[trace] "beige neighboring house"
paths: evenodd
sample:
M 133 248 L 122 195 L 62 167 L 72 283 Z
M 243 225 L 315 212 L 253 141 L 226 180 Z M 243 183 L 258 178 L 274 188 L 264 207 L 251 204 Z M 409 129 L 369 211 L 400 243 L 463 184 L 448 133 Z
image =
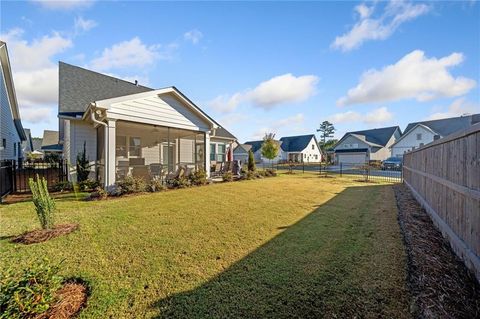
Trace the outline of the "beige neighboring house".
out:
M 0 125 L 0 160 L 15 160 L 17 161 L 23 159 L 22 144 L 27 139 L 22 125 L 17 101 L 9 58 L 7 48 L 7 43 L 0 41 Z
M 63 148 L 64 157 L 70 164 L 71 169 L 75 167 L 77 154 L 82 151 L 85 142 L 87 155 L 92 165 L 91 177 L 97 178 L 107 188 L 127 176 L 141 177 L 146 179 L 157 178 L 163 179 L 167 174 L 175 172 L 181 166 L 195 170 L 204 168 L 209 175 L 212 162 L 222 162 L 227 160 L 228 151 L 233 149 L 236 138 L 217 122 L 200 109 L 195 103 L 174 86 L 158 89 L 154 89 L 75 66 L 60 62 L 59 67 L 59 140 Z M 75 179 L 75 171 L 71 170 L 70 178 Z
M 59 133 L 58 131 L 48 130 L 44 130 L 40 151 L 46 155 L 50 153 L 62 154 L 62 145 L 59 144 Z
M 363 164 L 368 163 L 371 161 L 382 161 L 390 157 L 390 148 L 401 136 L 401 132 L 399 126 L 389 127 L 381 128 L 350 132 L 346 133 L 334 146 L 335 162 L 337 164 Z

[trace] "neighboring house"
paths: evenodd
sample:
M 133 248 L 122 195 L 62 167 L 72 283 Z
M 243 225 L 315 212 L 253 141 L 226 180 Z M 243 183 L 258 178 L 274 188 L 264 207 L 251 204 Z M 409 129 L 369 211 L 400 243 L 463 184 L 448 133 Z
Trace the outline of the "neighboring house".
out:
M 32 140 L 33 151 L 39 151 L 41 150 L 42 142 L 43 144 L 43 139 L 38 137 L 33 137 Z
M 403 157 L 403 154 L 411 150 L 430 143 L 437 139 L 444 137 L 456 132 L 467 128 L 476 123 L 480 122 L 480 114 L 479 114 L 450 118 L 418 122 L 408 124 L 403 135 L 391 146 L 391 156 L 399 157 Z
M 400 128 L 397 125 L 392 127 L 389 127 L 351 132 L 346 133 L 337 143 L 334 147 L 335 159 L 335 164 L 362 164 L 369 163 L 369 161 L 382 161 L 390 156 L 390 147 L 400 138 L 401 134 Z
M 251 141 L 245 142 L 245 145 L 249 145 L 247 147 L 249 146 L 254 155 L 254 159 L 256 163 L 270 163 L 269 159 L 263 157 L 261 153 L 261 149 L 263 142 L 263 140 L 258 140 L 256 141 Z M 277 162 L 281 160 L 282 156 L 281 151 L 279 151 L 278 155 L 273 161 L 273 162 Z M 248 160 L 248 150 L 247 152 L 247 162 Z M 276 142 L 280 143 L 280 140 Z
M 26 136 L 21 121 L 19 111 L 12 75 L 6 43 L 1 41 L 0 42 L 0 119 L 0 160 L 21 160 L 23 157 L 21 143 L 26 140 Z
M 45 155 L 51 153 L 61 154 L 63 149 L 62 150 L 62 145 L 59 144 L 59 132 L 57 131 L 48 130 L 44 130 L 40 151 L 44 153 Z
M 96 177 L 107 187 L 128 175 L 146 178 L 159 178 L 177 170 L 180 165 L 196 169 L 205 168 L 209 175 L 211 160 L 223 161 L 227 159 L 228 150 L 233 148 L 236 138 L 205 113 L 174 86 L 156 90 L 61 62 L 59 66 L 59 140 L 63 146 L 64 158 L 75 168 L 77 154 L 81 152 L 85 142 L 87 156 L 93 165 L 91 177 Z M 71 177 L 75 179 L 74 172 Z
M 21 143 L 22 151 L 24 155 L 24 158 L 26 158 L 26 154 L 30 153 L 34 150 L 33 145 L 30 129 L 24 129 L 25 137 L 26 135 L 26 140 Z
M 318 142 L 314 134 L 309 135 L 293 136 L 286 137 L 282 137 L 280 140 L 282 153 L 282 160 L 290 162 L 303 162 L 307 163 L 316 162 L 321 162 L 322 158 L 321 152 L 318 146 Z
M 237 160 L 241 162 L 242 163 L 247 163 L 248 161 L 248 156 L 250 149 L 251 151 L 252 146 L 248 144 L 240 144 L 234 149 L 233 156 L 234 160 Z
M 285 162 L 320 162 L 322 157 L 320 150 L 318 147 L 318 143 L 314 134 L 308 135 L 283 137 L 278 141 L 280 145 L 280 150 L 278 156 L 272 160 L 275 163 L 280 161 Z M 259 141 L 251 141 L 244 143 L 250 146 L 256 162 L 264 162 L 268 163 L 272 162 L 261 155 L 261 147 L 263 143 L 263 139 Z M 241 153 L 241 150 L 237 151 Z

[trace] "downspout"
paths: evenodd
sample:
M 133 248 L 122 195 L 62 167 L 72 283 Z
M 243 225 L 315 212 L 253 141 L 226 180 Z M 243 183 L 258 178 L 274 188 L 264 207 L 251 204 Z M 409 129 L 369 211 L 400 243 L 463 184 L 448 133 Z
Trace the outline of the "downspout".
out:
M 98 120 L 95 117 L 95 112 L 93 108 L 91 111 L 91 118 L 93 122 L 101 125 L 105 127 L 104 142 L 105 161 L 104 170 L 104 178 L 105 190 L 107 187 L 107 183 L 109 180 L 109 169 L 107 169 L 107 163 L 109 163 L 109 155 L 107 150 L 108 140 L 108 136 L 109 132 L 108 128 L 108 124 Z M 92 103 L 91 105 L 92 107 L 96 104 Z

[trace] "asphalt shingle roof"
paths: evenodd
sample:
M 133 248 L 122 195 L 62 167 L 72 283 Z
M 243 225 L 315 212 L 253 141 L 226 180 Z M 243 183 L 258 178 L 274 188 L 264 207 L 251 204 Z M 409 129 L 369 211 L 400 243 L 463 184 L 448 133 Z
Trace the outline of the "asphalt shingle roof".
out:
M 466 128 L 477 122 L 480 122 L 480 114 L 474 114 L 467 116 L 457 117 L 435 120 L 425 121 L 419 122 L 409 123 L 405 130 L 405 134 L 415 127 L 418 123 L 426 126 L 443 137 L 451 134 Z
M 313 137 L 316 141 L 315 135 L 311 134 L 310 135 L 292 136 L 287 137 L 283 137 L 280 139 L 281 145 L 282 150 L 286 152 L 300 152 L 304 150 Z
M 150 91 L 154 90 L 153 89 L 116 78 L 62 62 L 59 62 L 59 113 L 81 113 L 85 112 L 89 104 L 94 101 Z
M 63 148 L 62 147 L 59 143 L 59 133 L 58 131 L 44 130 L 42 142 L 41 147 L 42 150 L 60 150 Z
M 62 62 L 59 62 L 59 114 L 69 116 L 82 115 L 86 110 L 89 104 L 95 101 L 139 93 L 153 91 L 154 89 L 136 84 L 120 79 L 79 67 Z M 221 127 L 216 130 L 216 136 L 227 138 L 236 139 L 236 137 L 224 128 L 219 125 Z M 184 94 L 174 87 L 178 92 L 193 104 Z M 199 108 L 206 116 L 210 117 Z M 212 119 L 216 124 L 216 121 Z
M 253 151 L 254 153 L 261 148 L 262 144 L 263 144 L 263 140 L 259 140 L 261 141 L 250 141 L 243 143 L 251 146 L 252 153 Z
M 382 146 L 386 146 L 386 145 L 394 133 L 400 127 L 396 126 L 391 126 L 393 127 L 389 127 L 374 129 L 359 131 L 352 132 L 348 132 L 345 136 L 352 134 L 364 136 L 367 142 L 377 144 Z
M 235 148 L 234 152 L 236 150 L 244 151 L 245 152 L 249 152 L 249 151 L 252 147 L 251 145 L 247 144 L 240 144 Z

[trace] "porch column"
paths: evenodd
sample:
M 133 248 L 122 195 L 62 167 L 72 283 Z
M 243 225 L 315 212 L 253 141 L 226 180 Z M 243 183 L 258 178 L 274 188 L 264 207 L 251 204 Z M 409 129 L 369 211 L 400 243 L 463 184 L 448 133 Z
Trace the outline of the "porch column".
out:
M 208 131 L 206 132 L 205 133 L 205 169 L 207 177 L 208 178 L 210 178 L 210 132 Z
M 106 141 L 105 146 L 106 162 L 105 160 L 106 165 L 105 169 L 107 176 L 105 180 L 105 185 L 106 189 L 110 189 L 115 183 L 116 175 L 116 153 L 115 155 L 116 147 L 116 120 L 107 119 L 107 126 L 105 127 L 106 131 Z

